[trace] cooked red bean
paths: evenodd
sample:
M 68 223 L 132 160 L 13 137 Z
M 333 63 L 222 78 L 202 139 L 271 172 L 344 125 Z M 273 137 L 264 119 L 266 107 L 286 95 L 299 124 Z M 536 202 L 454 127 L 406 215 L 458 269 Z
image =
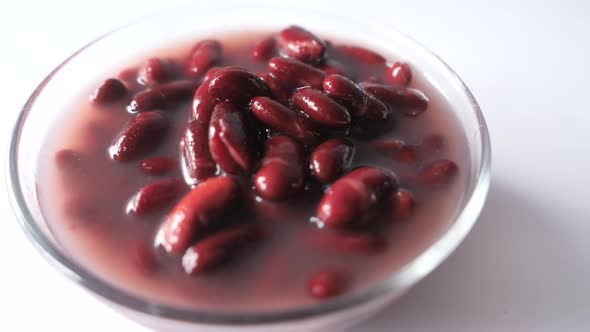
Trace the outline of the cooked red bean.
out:
M 387 61 L 384 57 L 377 53 L 368 49 L 356 46 L 341 45 L 334 48 L 339 52 L 346 55 L 366 64 L 383 64 Z
M 69 170 L 74 169 L 79 167 L 82 161 L 82 158 L 80 153 L 74 150 L 70 149 L 63 149 L 55 152 L 55 160 L 58 167 L 62 170 Z
M 252 52 L 252 58 L 257 61 L 262 62 L 266 62 L 275 55 L 276 51 L 276 41 L 275 36 L 270 36 L 261 40 L 254 45 Z
M 297 193 L 303 188 L 304 182 L 304 172 L 303 147 L 291 138 L 286 136 L 274 136 L 267 141 L 261 167 L 255 175 L 254 180 L 255 190 L 260 197 L 270 200 L 282 200 L 290 197 Z
M 195 45 L 185 65 L 185 73 L 188 77 L 195 78 L 203 76 L 209 68 L 220 63 L 222 56 L 222 46 L 217 40 L 203 40 Z
M 351 118 L 349 112 L 343 107 L 322 92 L 309 87 L 304 87 L 297 90 L 293 93 L 292 98 L 294 105 L 309 116 L 313 120 L 321 124 L 331 128 L 341 129 L 350 126 Z
M 211 120 L 209 128 L 209 148 L 213 158 L 225 172 L 233 174 L 243 172 L 249 172 L 253 167 L 255 155 L 254 146 L 252 141 L 253 133 L 249 133 L 246 121 L 246 114 L 244 110 L 229 102 L 223 102 L 216 105 Z
M 401 147 L 405 146 L 405 142 L 401 140 L 393 139 L 382 139 L 378 140 L 374 140 L 368 143 L 375 150 L 382 153 L 393 153 L 398 151 Z
M 120 100 L 127 95 L 128 91 L 124 83 L 119 80 L 114 78 L 111 78 L 106 80 L 96 89 L 94 93 L 91 97 L 91 102 L 98 104 L 105 104 L 113 102 Z
M 153 212 L 165 207 L 179 197 L 186 190 L 186 185 L 182 179 L 166 179 L 153 182 L 141 188 L 132 196 L 127 205 L 127 212 L 140 216 L 148 213 Z
M 441 152 L 444 148 L 445 144 L 445 138 L 440 135 L 436 134 L 432 134 L 423 139 L 423 140 L 420 145 L 420 148 L 423 152 L 424 153 L 428 154 L 432 154 Z
M 285 106 L 276 101 L 266 97 L 257 97 L 252 100 L 250 105 L 253 113 L 256 118 L 270 128 L 276 131 L 293 137 L 305 143 L 312 143 L 318 140 L 319 135 L 315 128 L 314 124 L 310 120 L 298 113 L 285 107 Z
M 156 111 L 139 113 L 129 121 L 108 149 L 110 157 L 115 160 L 122 161 L 126 161 L 135 158 L 141 153 L 148 150 L 153 149 L 168 129 L 169 125 L 168 119 L 162 112 Z
M 160 175 L 165 174 L 177 168 L 178 166 L 178 162 L 176 158 L 167 157 L 163 156 L 154 157 L 148 158 L 143 160 L 139 166 L 141 170 L 148 174 L 156 175 Z
M 277 38 L 277 42 L 281 53 L 291 58 L 293 58 L 303 62 L 312 63 L 319 62 L 323 57 L 325 52 L 326 46 L 324 42 L 312 33 L 298 26 L 290 26 L 280 32 Z
M 396 87 L 388 85 L 373 83 L 361 83 L 361 86 L 369 93 L 386 104 L 392 109 L 408 117 L 416 117 L 423 113 L 427 109 L 428 103 L 428 98 L 420 91 L 415 89 L 402 87 Z
M 195 235 L 196 235 L 211 224 L 217 222 L 223 213 L 233 208 L 240 194 L 240 189 L 236 180 L 227 176 L 222 176 L 209 179 L 201 183 L 182 198 L 182 199 L 172 210 L 165 219 L 161 226 L 155 243 L 160 246 L 169 253 L 177 253 L 187 249 Z
M 310 166 L 312 174 L 322 183 L 329 183 L 335 180 L 343 174 L 348 171 L 351 165 L 354 154 L 354 146 L 350 141 L 343 139 L 330 139 L 316 147 L 312 153 L 310 159 Z
M 297 87 L 306 86 L 310 86 L 316 89 L 322 89 L 322 83 L 326 75 L 323 71 L 310 65 L 294 59 L 274 57 L 268 63 L 268 67 L 273 75 L 290 86 Z
M 308 234 L 307 233 L 306 239 L 309 243 L 312 246 L 319 249 L 340 253 L 360 255 L 368 255 L 381 252 L 385 246 L 385 239 L 381 236 L 372 234 L 345 232 L 339 232 L 328 230 L 314 230 Z
M 392 201 L 393 215 L 396 220 L 405 220 L 410 218 L 413 213 L 415 206 L 415 200 L 412 194 L 408 190 L 404 189 L 399 189 L 394 193 L 392 195 Z
M 421 155 L 419 147 L 414 145 L 410 145 L 400 140 L 394 139 L 389 140 L 375 140 L 370 142 L 369 145 L 378 152 L 385 154 L 392 157 L 395 160 L 399 162 L 408 164 L 415 163 L 421 160 Z
M 217 166 L 211 155 L 209 148 L 208 134 L 209 126 L 209 122 L 200 118 L 190 122 L 179 144 L 183 169 L 185 180 L 189 185 L 193 185 L 210 177 L 214 176 L 217 171 Z
M 293 89 L 287 86 L 282 82 L 277 79 L 273 74 L 269 73 L 263 73 L 258 76 L 267 84 L 271 92 L 272 97 L 283 105 L 288 106 L 291 95 Z
M 245 105 L 249 103 L 251 99 L 257 96 L 270 96 L 270 91 L 267 85 L 256 75 L 246 70 L 234 68 L 224 68 L 213 75 L 213 76 L 208 85 L 208 92 L 212 95 L 223 101 L 230 101 L 241 105 Z
M 399 162 L 408 164 L 412 164 L 418 162 L 421 158 L 417 147 L 412 145 L 404 144 L 406 145 L 401 146 L 395 154 L 394 153 L 393 159 Z
M 219 266 L 225 262 L 240 248 L 244 245 L 260 240 L 264 235 L 263 231 L 260 227 L 253 225 L 238 225 L 215 233 L 198 242 L 187 250 L 182 259 L 182 263 L 185 273 L 192 275 L 202 273 L 213 269 Z
M 190 118 L 201 121 L 201 124 L 208 125 L 213 112 L 215 105 L 220 101 L 208 92 L 208 85 L 211 79 L 209 78 L 203 81 L 203 82 L 196 91 L 193 98 L 192 108 L 192 112 Z M 217 73 L 220 69 L 214 72 Z
M 386 195 L 397 187 L 397 181 L 394 175 L 389 171 L 384 169 L 372 167 L 362 167 L 353 171 L 334 182 L 324 195 L 319 204 L 317 210 L 317 217 L 323 223 L 330 226 L 343 226 L 350 225 L 354 223 L 361 223 L 371 218 L 382 199 Z
M 164 82 L 172 78 L 173 74 L 172 69 L 172 64 L 169 60 L 165 60 L 158 58 L 149 58 L 140 69 L 138 75 L 138 81 L 143 84 L 152 85 Z
M 143 112 L 158 109 L 164 109 L 176 103 L 193 97 L 198 86 L 198 83 L 190 80 L 182 80 L 162 84 L 149 88 L 134 95 L 132 100 L 128 107 L 129 112 Z
M 329 269 L 325 269 L 314 274 L 310 279 L 308 283 L 308 290 L 311 296 L 317 299 L 325 299 L 341 295 L 346 289 L 347 280 L 345 275 L 337 270 Z
M 379 100 L 368 94 L 351 80 L 341 75 L 329 75 L 323 82 L 323 89 L 326 93 L 346 105 L 353 115 L 359 117 L 364 117 L 371 120 L 385 120 L 389 118 L 390 112 L 389 108 Z
M 388 82 L 396 86 L 404 87 L 409 85 L 411 81 L 412 75 L 411 69 L 407 63 L 399 62 L 395 62 L 392 66 L 388 67 L 385 76 Z
M 442 186 L 448 184 L 454 177 L 458 171 L 458 167 L 453 161 L 447 160 L 438 160 L 429 164 L 424 167 L 417 173 L 416 178 L 417 182 L 422 185 L 428 187 L 432 188 Z

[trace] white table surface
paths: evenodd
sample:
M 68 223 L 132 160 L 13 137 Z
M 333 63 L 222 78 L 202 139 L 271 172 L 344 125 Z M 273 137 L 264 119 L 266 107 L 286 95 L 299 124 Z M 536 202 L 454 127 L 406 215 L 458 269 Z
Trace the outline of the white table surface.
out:
M 391 24 L 417 38 L 447 61 L 467 83 L 481 104 L 491 130 L 493 150 L 493 180 L 487 204 L 476 227 L 455 253 L 433 273 L 400 300 L 369 322 L 353 330 L 364 331 L 590 331 L 590 111 L 588 103 L 590 87 L 590 4 L 586 1 L 490 1 L 486 4 L 473 1 L 367 1 L 297 1 L 302 5 L 331 7 Z M 4 151 L 16 114 L 38 82 L 58 63 L 90 40 L 134 18 L 191 1 L 38 1 L 20 0 L 0 3 L 0 99 L 2 107 L 0 126 Z M 146 331 L 141 327 L 120 316 L 55 271 L 33 248 L 18 226 L 7 201 L 5 190 L 1 190 L 0 281 L 0 331 Z

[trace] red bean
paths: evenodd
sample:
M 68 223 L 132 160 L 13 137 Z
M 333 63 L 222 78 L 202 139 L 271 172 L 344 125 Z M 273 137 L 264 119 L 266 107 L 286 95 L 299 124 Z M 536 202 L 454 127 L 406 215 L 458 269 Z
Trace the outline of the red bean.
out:
M 372 148 L 378 152 L 385 153 L 394 153 L 398 151 L 401 147 L 405 146 L 405 142 L 401 140 L 393 139 L 389 140 L 375 140 L 370 142 L 369 144 Z
M 127 212 L 140 216 L 148 213 L 153 212 L 165 207 L 176 199 L 185 191 L 186 185 L 182 179 L 166 179 L 153 182 L 141 188 L 132 196 L 127 205 Z
M 240 248 L 244 245 L 260 240 L 264 236 L 264 232 L 260 227 L 253 225 L 238 225 L 228 229 L 217 232 L 198 242 L 187 250 L 182 259 L 182 264 L 185 271 L 188 275 L 193 275 L 209 271 L 219 266 L 228 260 Z
M 261 167 L 254 177 L 254 182 L 256 193 L 261 197 L 268 200 L 282 200 L 290 197 L 299 192 L 303 189 L 304 181 L 304 170 L 303 149 L 301 145 L 289 137 L 285 136 L 274 136 L 267 141 Z
M 271 92 L 272 97 L 283 105 L 288 106 L 289 104 L 290 97 L 292 93 L 293 89 L 287 86 L 282 82 L 277 79 L 273 74 L 269 73 L 263 73 L 258 76 L 266 83 L 269 88 Z
M 457 174 L 458 170 L 457 164 L 452 161 L 448 160 L 438 160 L 429 164 L 424 167 L 417 173 L 416 178 L 417 182 L 422 185 L 426 187 L 433 188 L 442 186 L 448 184 L 454 177 Z
M 65 171 L 69 171 L 73 169 L 79 168 L 82 162 L 82 157 L 80 153 L 74 150 L 70 149 L 63 149 L 55 152 L 55 161 L 57 165 L 61 170 Z
M 277 42 L 281 53 L 288 57 L 296 59 L 303 62 L 312 63 L 318 62 L 323 58 L 326 48 L 326 46 L 324 42 L 310 32 L 298 26 L 290 26 L 280 32 L 277 38 Z
M 214 75 L 218 72 L 224 68 L 225 67 L 213 66 L 215 67 L 211 67 L 205 74 L 203 78 L 203 83 L 201 84 L 205 84 L 205 82 L 209 82 L 213 76 Z
M 389 108 L 384 104 L 375 98 L 368 94 L 351 80 L 343 76 L 337 75 L 329 75 L 323 82 L 323 90 L 329 95 L 342 102 L 351 112 L 354 116 L 366 118 L 370 120 L 385 120 L 389 118 L 390 114 Z
M 421 155 L 419 147 L 414 145 L 410 145 L 401 140 L 397 140 L 375 140 L 369 143 L 370 146 L 378 152 L 392 156 L 393 159 L 399 162 L 409 164 L 415 163 L 421 160 Z
M 98 104 L 105 104 L 114 102 L 120 100 L 127 95 L 128 91 L 124 83 L 117 79 L 113 78 L 109 78 L 102 83 L 95 91 L 91 98 L 91 102 Z
M 193 185 L 210 177 L 214 176 L 217 171 L 217 166 L 211 155 L 209 148 L 208 132 L 209 128 L 209 123 L 200 118 L 190 122 L 179 144 L 183 169 L 185 180 L 189 185 Z
M 326 75 L 323 71 L 300 61 L 293 59 L 281 58 L 275 57 L 268 62 L 268 66 L 272 74 L 283 82 L 293 87 L 310 86 L 316 89 L 322 89 L 322 83 Z
M 225 172 L 233 174 L 243 172 L 248 172 L 253 168 L 255 154 L 254 147 L 252 140 L 253 135 L 248 130 L 245 111 L 241 109 L 229 102 L 223 102 L 216 105 L 212 117 L 209 128 L 209 148 L 213 158 Z
M 396 111 L 407 117 L 416 117 L 423 113 L 427 109 L 428 103 L 428 98 L 420 91 L 415 89 L 402 87 L 396 87 L 388 85 L 373 83 L 361 83 L 361 85 L 367 92 L 388 105 L 391 109 Z
M 196 91 L 193 99 L 192 108 L 192 112 L 190 118 L 195 120 L 199 120 L 203 125 L 208 125 L 213 112 L 215 105 L 220 101 L 208 92 L 208 87 L 210 80 L 209 78 L 206 78 Z M 206 76 L 210 75 L 209 71 Z M 218 69 L 215 73 L 216 73 L 220 70 Z
M 275 36 L 270 36 L 265 38 L 264 38 L 257 42 L 254 46 L 252 52 L 252 57 L 255 61 L 262 62 L 266 62 L 275 55 L 276 51 L 276 41 Z
M 336 46 L 335 48 L 338 52 L 355 59 L 356 60 L 366 64 L 384 64 L 387 60 L 382 56 L 375 52 L 361 47 L 355 46 L 342 45 L 340 46 Z
M 436 134 L 432 134 L 423 139 L 423 140 L 420 145 L 420 149 L 421 149 L 423 153 L 430 154 L 438 153 L 442 151 L 444 148 L 445 144 L 445 140 L 443 136 Z
M 158 85 L 135 94 L 131 102 L 127 108 L 129 112 L 143 112 L 158 109 L 164 109 L 174 104 L 187 99 L 193 96 L 198 86 L 198 83 L 188 80 L 183 80 L 179 81 L 175 81 Z
M 384 169 L 372 167 L 362 167 L 353 171 L 336 181 L 332 185 L 326 192 L 320 202 L 317 209 L 317 218 L 323 223 L 330 226 L 344 226 L 364 222 L 372 217 L 382 198 L 397 187 L 397 179 L 392 173 Z
M 137 80 L 141 83 L 145 85 L 153 85 L 157 84 L 162 83 L 172 78 L 173 75 L 172 70 L 172 63 L 169 61 L 163 60 L 159 58 L 149 58 L 144 64 L 139 71 Z
M 357 255 L 369 255 L 378 253 L 382 251 L 386 244 L 385 239 L 381 236 L 370 234 L 346 232 L 337 232 L 329 230 L 314 230 L 307 235 L 306 240 L 314 247 L 323 250 L 341 253 Z
M 402 146 L 401 146 L 395 154 L 394 153 L 393 159 L 401 163 L 410 164 L 416 163 L 416 162 L 420 161 L 421 158 L 417 147 L 412 145 L 408 145 L 406 144 Z
M 413 213 L 416 204 L 413 195 L 408 190 L 404 189 L 398 189 L 392 196 L 393 217 L 397 220 L 406 220 L 410 218 Z
M 252 100 L 250 105 L 253 113 L 256 118 L 270 128 L 276 131 L 293 137 L 305 143 L 312 143 L 318 140 L 319 135 L 315 128 L 314 124 L 310 120 L 298 113 L 287 108 L 278 102 L 266 97 L 257 97 Z
M 295 91 L 292 96 L 294 105 L 309 116 L 313 120 L 321 124 L 331 128 L 341 129 L 349 126 L 351 121 L 350 113 L 347 110 L 320 91 L 314 89 L 309 87 L 304 87 Z
M 314 274 L 310 279 L 308 283 L 308 290 L 311 296 L 317 299 L 324 299 L 334 297 L 342 294 L 346 289 L 346 278 L 344 274 L 336 270 L 330 269 L 324 269 Z
M 316 147 L 310 158 L 310 166 L 312 174 L 322 183 L 329 183 L 335 180 L 343 174 L 348 171 L 351 165 L 354 154 L 354 146 L 350 141 L 343 139 L 330 139 Z
M 162 112 L 156 111 L 139 113 L 129 121 L 108 149 L 110 157 L 115 160 L 120 161 L 126 161 L 134 158 L 143 152 L 153 148 L 167 131 L 169 126 L 169 122 L 167 118 Z
M 208 69 L 220 63 L 223 51 L 221 43 L 215 40 L 203 40 L 195 45 L 185 65 L 185 75 L 191 78 L 196 78 L 204 75 Z
M 412 77 L 412 73 L 410 68 L 407 63 L 399 62 L 395 62 L 392 66 L 387 68 L 387 71 L 385 76 L 388 82 L 396 86 L 404 87 L 409 85 L 411 81 Z
M 212 95 L 223 101 L 230 101 L 240 105 L 245 105 L 249 103 L 251 99 L 257 96 L 270 96 L 270 91 L 267 85 L 256 75 L 246 70 L 235 68 L 225 68 L 216 73 L 209 82 L 208 88 L 208 92 Z
M 142 161 L 139 167 L 142 171 L 148 174 L 155 175 L 160 175 L 165 174 L 177 168 L 178 162 L 176 158 L 167 157 L 163 156 L 155 157 L 148 158 Z
M 227 176 L 223 176 L 209 179 L 201 183 L 182 198 L 182 199 L 172 210 L 165 219 L 161 226 L 155 243 L 160 246 L 169 253 L 177 253 L 186 250 L 195 236 L 213 223 L 216 223 L 226 210 L 232 209 L 238 198 L 240 191 L 239 185 L 235 179 Z

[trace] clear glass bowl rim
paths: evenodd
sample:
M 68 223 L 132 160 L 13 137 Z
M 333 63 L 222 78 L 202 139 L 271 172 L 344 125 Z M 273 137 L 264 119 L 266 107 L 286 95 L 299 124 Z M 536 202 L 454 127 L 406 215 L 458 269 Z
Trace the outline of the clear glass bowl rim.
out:
M 359 18 L 334 12 L 315 9 L 280 6 L 241 6 L 248 9 L 292 9 L 308 11 L 354 20 L 365 25 L 372 26 L 398 34 L 420 48 L 434 58 L 452 75 L 470 101 L 480 129 L 479 142 L 482 158 L 478 169 L 473 191 L 465 200 L 464 208 L 457 214 L 455 221 L 443 235 L 427 249 L 404 267 L 378 285 L 354 294 L 341 296 L 332 300 L 300 308 L 258 313 L 241 313 L 237 314 L 190 310 L 159 304 L 135 295 L 129 294 L 107 283 L 67 257 L 48 239 L 36 223 L 32 214 L 27 206 L 18 176 L 18 151 L 20 134 L 28 115 L 37 98 L 56 73 L 72 59 L 91 45 L 125 28 L 157 16 L 171 14 L 184 8 L 177 8 L 164 11 L 138 19 L 108 32 L 78 50 L 59 65 L 38 85 L 21 110 L 10 139 L 7 171 L 9 196 L 15 214 L 25 233 L 44 257 L 76 283 L 104 298 L 114 303 L 141 313 L 179 321 L 210 324 L 243 325 L 283 322 L 311 318 L 353 308 L 391 292 L 400 293 L 433 270 L 452 253 L 474 225 L 483 206 L 489 189 L 491 174 L 491 146 L 488 129 L 483 115 L 475 98 L 463 81 L 441 58 L 413 38 L 389 26 Z M 224 10 L 222 6 L 207 9 Z M 241 7 L 231 6 L 231 10 L 237 10 Z M 202 8 L 189 5 L 189 9 Z

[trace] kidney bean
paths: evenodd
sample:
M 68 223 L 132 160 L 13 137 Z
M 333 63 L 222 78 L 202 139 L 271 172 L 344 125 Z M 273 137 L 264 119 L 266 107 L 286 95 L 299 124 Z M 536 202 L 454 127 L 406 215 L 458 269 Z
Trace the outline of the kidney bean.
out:
M 380 139 L 378 140 L 374 140 L 370 142 L 369 141 L 369 146 L 378 152 L 383 153 L 391 153 L 399 151 L 401 147 L 405 146 L 405 142 L 401 140 L 394 139 L 384 140 Z
M 177 198 L 184 192 L 186 185 L 182 179 L 166 179 L 153 182 L 141 188 L 132 196 L 127 205 L 127 213 L 131 213 L 140 216 L 148 213 L 153 212 L 165 207 Z
M 420 148 L 423 153 L 430 154 L 438 153 L 442 151 L 444 149 L 445 143 L 444 137 L 440 135 L 436 134 L 432 134 L 423 139 L 420 145 Z
M 270 91 L 267 85 L 256 75 L 246 70 L 234 68 L 225 68 L 216 73 L 209 82 L 208 88 L 208 92 L 212 95 L 223 101 L 230 101 L 242 105 L 249 103 L 251 99 L 257 96 L 270 96 Z
M 168 129 L 169 125 L 168 119 L 162 112 L 156 111 L 139 113 L 129 121 L 108 149 L 109 154 L 112 159 L 119 161 L 126 161 L 136 157 L 137 155 L 154 147 L 162 137 Z
M 182 259 L 182 264 L 185 271 L 188 275 L 193 275 L 209 271 L 219 266 L 228 260 L 238 249 L 247 244 L 257 241 L 264 237 L 264 232 L 260 227 L 253 225 L 238 225 L 225 230 L 220 231 L 209 236 L 187 249 Z
M 277 38 L 277 42 L 280 52 L 286 56 L 303 62 L 312 63 L 318 62 L 323 58 L 326 48 L 326 46 L 324 42 L 310 32 L 298 26 L 293 25 L 281 31 Z
M 248 128 L 246 122 L 246 115 L 244 111 L 233 104 L 229 102 L 223 102 L 216 105 L 212 117 L 209 128 L 209 148 L 213 158 L 225 172 L 230 173 L 249 172 L 253 167 L 255 155 L 252 133 L 248 133 Z
M 294 105 L 309 116 L 313 120 L 321 124 L 331 128 L 341 129 L 350 126 L 351 118 L 349 112 L 343 107 L 322 92 L 309 87 L 304 87 L 297 90 L 293 93 L 292 98 Z
M 404 189 L 399 189 L 394 193 L 392 195 L 392 201 L 393 215 L 396 220 L 408 220 L 413 213 L 416 204 L 413 195 L 408 190 Z
M 159 156 L 157 157 L 153 157 L 145 159 L 140 163 L 139 168 L 144 172 L 148 174 L 155 175 L 160 175 L 165 174 L 177 168 L 178 162 L 176 158 L 167 157 L 163 156 Z
M 185 180 L 189 185 L 193 185 L 210 177 L 214 176 L 217 171 L 217 166 L 210 153 L 208 139 L 209 121 L 205 122 L 202 118 L 190 121 L 179 145 L 183 169 Z
M 191 78 L 196 78 L 204 75 L 208 69 L 220 63 L 223 51 L 221 43 L 215 40 L 203 40 L 196 44 L 191 53 L 185 65 L 185 75 Z
M 396 87 L 388 85 L 373 83 L 361 83 L 361 86 L 370 94 L 389 106 L 393 110 L 395 110 L 405 116 L 410 117 L 416 117 L 423 113 L 427 109 L 428 103 L 428 98 L 420 91 L 415 89 L 402 87 Z
M 74 150 L 70 149 L 63 149 L 56 152 L 54 156 L 56 164 L 60 169 L 65 171 L 69 171 L 73 169 L 79 168 L 82 162 L 82 157 L 80 153 Z
M 344 104 L 351 112 L 354 116 L 363 117 L 372 120 L 385 120 L 389 118 L 390 114 L 389 108 L 382 102 L 370 95 L 348 78 L 340 75 L 329 75 L 323 82 L 323 90 L 328 94 Z
M 337 52 L 345 55 L 363 63 L 368 64 L 384 64 L 387 60 L 382 56 L 375 52 L 362 47 L 345 45 L 340 45 L 334 47 Z
M 291 94 L 294 89 L 288 87 L 276 78 L 273 74 L 269 73 L 263 73 L 258 76 L 266 83 L 269 88 L 271 92 L 272 97 L 283 105 L 288 106 Z
M 282 200 L 290 197 L 303 189 L 304 181 L 304 166 L 303 147 L 298 143 L 289 137 L 285 136 L 273 136 L 266 142 L 264 154 L 260 168 L 254 177 L 254 182 L 256 193 L 264 199 L 271 200 Z
M 369 143 L 372 148 L 378 152 L 388 154 L 392 156 L 394 160 L 399 162 L 408 164 L 415 163 L 421 160 L 421 156 L 419 147 L 414 145 L 410 145 L 401 140 L 392 139 L 394 140 L 375 140 Z
M 417 147 L 412 145 L 408 145 L 406 144 L 402 146 L 401 146 L 395 154 L 394 153 L 393 159 L 401 163 L 410 164 L 416 163 L 417 162 L 421 160 L 420 155 Z
M 113 78 L 109 78 L 102 83 L 95 91 L 91 98 L 91 102 L 98 104 L 106 104 L 114 102 L 120 100 L 127 95 L 128 91 L 127 88 L 123 82 L 117 79 Z
M 156 238 L 156 245 L 160 246 L 169 253 L 177 253 L 187 249 L 195 235 L 201 232 L 223 215 L 223 213 L 233 208 L 239 196 L 240 190 L 239 185 L 236 180 L 231 177 L 224 176 L 209 179 L 201 183 L 184 196 L 181 200 L 171 211 L 163 222 Z
M 389 83 L 394 84 L 392 85 L 404 87 L 409 85 L 411 81 L 412 75 L 411 69 L 407 63 L 399 62 L 395 62 L 392 66 L 388 67 L 386 73 L 385 77 Z
M 149 58 L 143 65 L 140 69 L 138 73 L 138 80 L 141 84 L 148 85 L 153 85 L 165 82 L 173 78 L 173 63 L 169 60 L 165 60 L 158 58 Z
M 294 59 L 274 57 L 267 63 L 271 73 L 280 80 L 293 87 L 310 86 L 316 89 L 322 89 L 322 83 L 326 75 L 323 71 L 310 65 Z
M 351 165 L 354 154 L 354 146 L 350 141 L 343 139 L 330 139 L 317 146 L 312 153 L 310 159 L 310 166 L 312 174 L 322 183 L 329 183 L 335 180 L 343 174 L 348 171 Z
M 343 273 L 333 269 L 325 269 L 313 274 L 308 283 L 308 290 L 311 296 L 317 299 L 324 299 L 334 297 L 342 294 L 346 290 L 347 278 Z
M 204 82 L 209 82 L 213 76 L 214 75 L 222 69 L 225 67 L 213 66 L 215 67 L 211 67 L 205 74 L 203 78 L 202 84 L 206 83 Z
M 278 102 L 267 97 L 257 97 L 251 100 L 251 109 L 255 117 L 260 121 L 272 129 L 293 137 L 305 143 L 312 143 L 318 140 L 319 134 L 315 128 L 314 124 L 310 120 L 296 112 L 287 108 Z
M 336 232 L 328 230 L 315 230 L 306 235 L 307 242 L 312 246 L 322 250 L 331 251 L 339 253 L 358 255 L 368 255 L 375 254 L 382 251 L 386 244 L 385 240 L 382 236 L 366 233 Z
M 252 52 L 252 57 L 255 61 L 262 62 L 266 62 L 275 55 L 276 51 L 276 41 L 275 36 L 270 36 L 265 38 L 264 38 L 257 42 L 254 46 Z
M 181 80 L 162 84 L 152 87 L 135 94 L 131 102 L 127 108 L 129 112 L 143 112 L 158 109 L 164 109 L 176 103 L 187 99 L 193 96 L 198 86 L 198 83 L 190 80 Z
M 320 202 L 317 209 L 317 218 L 323 223 L 330 226 L 344 226 L 365 221 L 372 217 L 378 205 L 384 196 L 393 190 L 397 187 L 397 179 L 392 173 L 384 169 L 372 167 L 361 167 L 338 179 L 326 192 Z
M 458 171 L 458 168 L 455 162 L 448 160 L 437 160 L 425 166 L 417 173 L 416 178 L 417 182 L 423 186 L 433 188 L 442 186 L 448 184 L 454 177 Z

